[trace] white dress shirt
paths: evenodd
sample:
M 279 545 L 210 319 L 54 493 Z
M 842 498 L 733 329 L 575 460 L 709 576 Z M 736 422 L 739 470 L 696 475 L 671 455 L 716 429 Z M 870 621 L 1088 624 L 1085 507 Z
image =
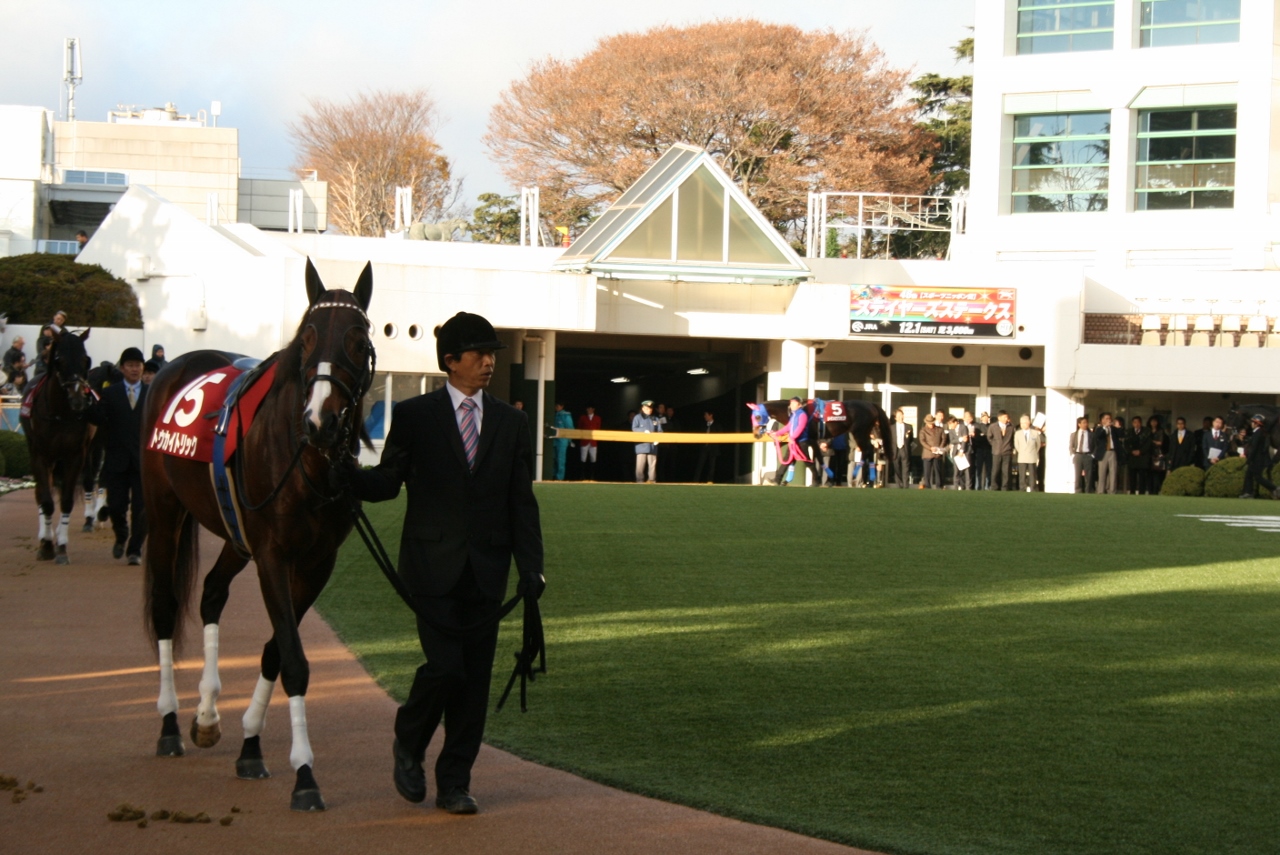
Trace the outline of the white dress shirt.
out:
M 481 432 L 483 421 L 483 391 L 479 392 L 472 396 L 467 396 L 450 383 L 446 382 L 446 386 L 455 412 L 455 418 L 460 431 L 462 415 L 461 405 L 463 400 L 469 397 L 475 404 L 475 420 L 478 436 Z

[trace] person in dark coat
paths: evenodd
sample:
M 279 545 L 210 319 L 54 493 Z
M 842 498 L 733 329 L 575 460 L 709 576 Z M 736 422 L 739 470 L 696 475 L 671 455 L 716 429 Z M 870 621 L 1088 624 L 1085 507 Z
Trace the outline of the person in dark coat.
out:
M 1269 444 L 1269 431 L 1265 424 L 1265 416 L 1256 413 L 1251 416 L 1250 424 L 1251 429 L 1246 446 L 1246 472 L 1243 489 L 1240 498 L 1253 499 L 1256 494 L 1256 487 L 1260 486 L 1272 493 L 1273 497 L 1280 498 L 1280 492 L 1272 481 L 1266 476 L 1272 462 Z
M 991 481 L 992 489 L 998 491 L 1002 490 L 1006 491 L 1016 489 L 1013 477 L 1013 458 L 1014 453 L 1013 440 L 1015 431 L 1006 410 L 999 410 L 995 424 L 988 425 L 985 434 L 990 446 L 993 464 Z
M 720 452 L 720 445 L 716 443 L 706 443 L 701 446 L 695 467 L 693 481 L 697 483 L 703 482 L 712 483 L 716 482 L 716 472 L 718 459 Z M 722 428 L 716 427 L 714 413 L 707 409 L 704 413 L 704 432 L 708 434 L 722 432 Z
M 111 555 L 117 559 L 126 554 L 129 565 L 140 565 L 142 548 L 147 534 L 147 519 L 143 502 L 140 459 L 141 455 L 141 423 L 147 388 L 141 381 L 144 364 L 143 354 L 137 347 L 129 347 L 124 350 L 117 365 L 123 379 L 102 391 L 100 401 L 90 410 L 90 420 L 105 434 L 102 476 L 107 492 L 107 506 L 115 537 Z
M 1195 432 L 1187 430 L 1185 418 L 1179 417 L 1175 423 L 1175 429 L 1169 436 L 1167 444 L 1168 469 L 1170 471 L 1190 465 L 1202 466 L 1201 447 Z
M 1170 460 L 1168 455 L 1170 436 L 1168 432 L 1164 430 L 1160 417 L 1153 415 L 1148 419 L 1147 428 L 1151 444 L 1151 468 L 1149 478 L 1149 494 L 1158 495 L 1162 488 Z
M 396 497 L 404 483 L 408 493 L 398 565 L 416 606 L 419 640 L 427 661 L 418 668 L 407 701 L 399 708 L 394 725 L 393 780 L 398 793 L 410 802 L 423 802 L 427 791 L 422 761 L 437 728 L 444 721 L 444 740 L 435 769 L 437 806 L 454 815 L 475 813 L 479 807 L 470 793 L 471 773 L 483 736 L 498 629 L 496 622 L 460 637 L 458 631 L 494 616 L 506 591 L 513 555 L 519 574 L 519 590 L 536 598 L 543 590 L 543 546 L 538 505 L 532 489 L 533 451 L 527 415 L 487 393 L 498 349 L 505 348 L 487 319 L 466 312 L 455 315 L 437 330 L 438 366 L 448 374 L 446 386 L 396 405 L 381 460 L 374 469 L 342 468 L 340 478 L 359 499 L 382 502 Z
M 152 348 L 151 359 L 156 365 L 157 372 L 167 364 L 167 360 L 165 354 L 165 349 L 163 345 L 155 344 Z
M 1127 465 L 1129 472 L 1129 493 L 1139 495 L 1148 494 L 1150 490 L 1150 482 L 1152 451 L 1152 439 L 1140 416 L 1134 416 L 1131 420 L 1131 426 L 1125 437 L 1125 448 Z

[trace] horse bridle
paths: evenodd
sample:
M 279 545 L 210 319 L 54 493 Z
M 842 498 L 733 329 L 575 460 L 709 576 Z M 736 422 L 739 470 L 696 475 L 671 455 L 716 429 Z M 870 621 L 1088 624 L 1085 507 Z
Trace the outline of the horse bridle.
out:
M 64 378 L 58 368 L 63 361 L 57 352 L 57 341 L 51 346 L 48 373 L 53 375 L 59 386 L 68 397 L 69 402 L 72 396 L 91 398 L 92 388 L 86 377 L 79 373 L 74 374 L 70 381 Z
M 349 357 L 345 347 L 340 347 L 331 364 L 342 368 L 355 379 L 353 389 L 332 373 L 318 373 L 308 381 L 305 375 L 311 366 L 302 365 L 300 378 L 304 401 L 314 384 L 324 380 L 337 387 L 346 399 L 346 404 L 338 414 L 341 430 L 335 449 L 348 447 L 355 429 L 353 420 L 349 418 L 371 386 L 376 370 L 376 350 L 370 338 L 367 342 L 369 358 L 365 366 L 357 366 Z M 338 301 L 324 301 L 311 305 L 308 315 L 321 308 L 340 308 L 357 311 L 365 323 L 366 333 L 373 328 L 367 313 L 357 304 Z M 343 340 L 349 331 L 356 328 L 355 324 L 342 331 Z M 331 455 L 328 450 L 319 449 L 327 458 Z M 303 431 L 303 442 L 311 444 Z M 314 330 L 314 324 L 307 324 Z

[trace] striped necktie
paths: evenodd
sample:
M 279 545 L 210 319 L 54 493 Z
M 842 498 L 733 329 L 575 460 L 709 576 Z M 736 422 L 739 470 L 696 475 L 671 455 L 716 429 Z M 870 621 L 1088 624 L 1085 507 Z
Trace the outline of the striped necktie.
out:
M 470 469 L 474 470 L 478 445 L 478 430 L 475 415 L 476 403 L 470 398 L 465 398 L 459 406 L 461 413 L 459 425 L 461 436 Z

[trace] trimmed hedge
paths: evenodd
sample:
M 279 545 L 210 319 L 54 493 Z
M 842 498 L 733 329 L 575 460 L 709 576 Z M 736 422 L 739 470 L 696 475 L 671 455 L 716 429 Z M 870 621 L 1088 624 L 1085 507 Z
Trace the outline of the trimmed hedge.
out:
M 1243 490 L 1246 465 L 1244 458 L 1236 456 L 1221 460 L 1206 471 L 1204 486 L 1204 495 L 1209 497 L 1228 498 L 1237 498 Z
M 1206 473 L 1197 466 L 1185 466 L 1168 472 L 1159 495 L 1168 496 L 1204 496 Z
M 67 311 L 69 325 L 76 328 L 97 327 L 141 329 L 143 325 L 136 293 L 130 285 L 100 266 L 77 263 L 72 256 L 37 253 L 0 258 L 0 311 L 7 313 L 10 324 L 44 324 L 50 322 L 57 310 Z
M 0 430 L 0 457 L 4 462 L 0 469 L 0 473 L 7 477 L 14 478 L 29 476 L 31 472 L 29 451 L 26 438 L 23 434 L 14 431 Z

